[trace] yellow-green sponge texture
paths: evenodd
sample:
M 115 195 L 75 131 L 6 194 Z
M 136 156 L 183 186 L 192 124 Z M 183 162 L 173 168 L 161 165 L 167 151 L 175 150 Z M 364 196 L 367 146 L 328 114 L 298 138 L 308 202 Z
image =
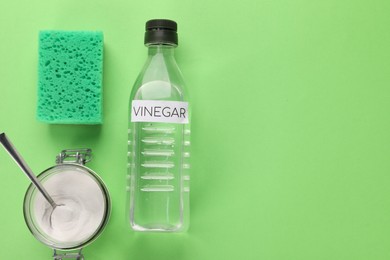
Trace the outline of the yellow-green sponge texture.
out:
M 103 32 L 95 31 L 41 31 L 39 35 L 38 103 L 37 106 L 37 117 L 39 121 L 55 124 L 102 124 L 102 109 L 103 95 L 102 80 L 103 58 Z

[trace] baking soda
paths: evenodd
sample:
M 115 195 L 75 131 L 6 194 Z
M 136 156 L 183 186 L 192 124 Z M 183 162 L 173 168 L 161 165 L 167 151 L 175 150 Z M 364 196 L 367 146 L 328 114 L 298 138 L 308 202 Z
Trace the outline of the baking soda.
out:
M 95 179 L 87 174 L 82 170 L 76 168 L 64 170 L 53 175 L 44 182 L 44 186 L 55 202 L 58 206 L 53 209 L 43 196 L 37 192 L 33 208 L 33 211 L 35 215 L 36 223 L 45 235 L 57 242 L 65 243 L 70 242 L 85 241 L 91 238 L 99 228 L 104 220 L 105 214 L 104 206 L 105 200 L 101 188 Z

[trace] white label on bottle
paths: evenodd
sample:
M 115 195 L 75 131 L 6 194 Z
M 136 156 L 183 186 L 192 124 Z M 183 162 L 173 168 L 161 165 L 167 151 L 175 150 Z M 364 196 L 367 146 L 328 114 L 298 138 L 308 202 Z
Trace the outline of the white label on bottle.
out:
M 145 100 L 132 100 L 131 117 L 131 122 L 155 122 L 172 123 L 187 124 L 189 123 L 188 116 L 188 102 L 174 101 Z

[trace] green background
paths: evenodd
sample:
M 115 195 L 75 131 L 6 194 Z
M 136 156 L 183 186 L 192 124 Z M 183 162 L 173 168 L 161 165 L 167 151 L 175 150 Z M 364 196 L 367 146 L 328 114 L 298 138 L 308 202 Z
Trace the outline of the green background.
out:
M 7 1 L 0 1 L 0 132 L 5 131 L 37 174 L 54 164 L 55 155 L 64 148 L 91 147 L 95 156 L 89 167 L 99 173 L 110 189 L 113 205 L 110 222 L 97 241 L 84 250 L 86 259 L 184 259 L 343 260 L 373 260 L 390 259 L 390 29 L 390 0 L 252 0 L 230 1 L 186 0 L 146 1 L 112 0 L 37 0 Z M 146 58 L 146 49 L 143 45 L 144 22 L 153 18 L 169 18 L 178 21 L 180 42 L 176 55 L 190 91 L 193 112 L 192 123 L 191 229 L 184 234 L 133 233 L 125 221 L 125 188 L 127 141 L 127 105 L 132 85 Z M 99 126 L 46 125 L 35 120 L 37 82 L 38 32 L 45 29 L 84 30 L 102 30 L 104 34 L 104 124 Z M 22 212 L 23 197 L 29 183 L 4 150 L 0 149 L 0 237 L 1 259 L 50 259 L 51 251 L 32 236 L 25 225 Z

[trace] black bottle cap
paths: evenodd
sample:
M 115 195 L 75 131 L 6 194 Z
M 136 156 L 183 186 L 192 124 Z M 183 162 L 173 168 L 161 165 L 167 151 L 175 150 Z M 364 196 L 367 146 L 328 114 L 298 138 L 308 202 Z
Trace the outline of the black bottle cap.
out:
M 147 45 L 154 44 L 159 44 L 178 45 L 177 24 L 175 21 L 164 19 L 154 19 L 146 22 L 145 30 L 146 29 L 145 35 L 145 39 L 144 43 Z

